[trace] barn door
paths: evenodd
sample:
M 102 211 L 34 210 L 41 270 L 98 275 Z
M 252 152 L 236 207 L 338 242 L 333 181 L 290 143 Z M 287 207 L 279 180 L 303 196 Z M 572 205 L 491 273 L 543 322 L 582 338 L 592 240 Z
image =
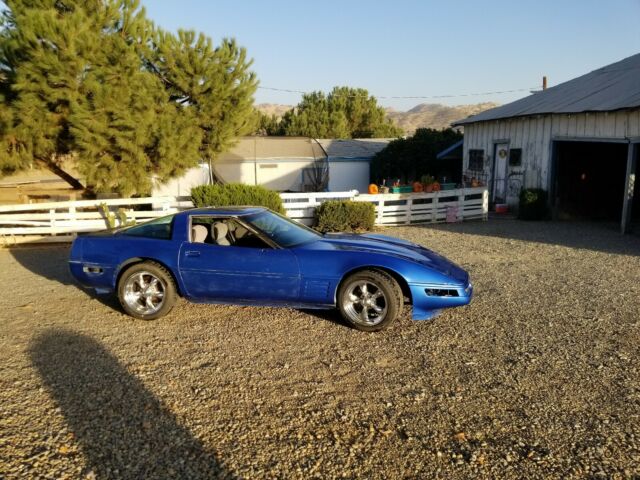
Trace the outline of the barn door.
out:
M 493 203 L 505 203 L 507 194 L 507 170 L 509 151 L 509 145 L 505 143 L 495 145 L 493 168 L 493 176 L 492 199 Z

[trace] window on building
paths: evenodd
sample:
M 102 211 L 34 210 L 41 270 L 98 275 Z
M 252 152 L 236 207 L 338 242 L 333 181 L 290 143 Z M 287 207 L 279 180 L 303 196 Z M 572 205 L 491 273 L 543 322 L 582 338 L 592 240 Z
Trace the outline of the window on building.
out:
M 509 152 L 509 166 L 514 167 L 518 167 L 522 166 L 522 149 L 520 148 L 512 148 Z
M 474 171 L 483 171 L 484 167 L 484 150 L 480 149 L 469 149 L 469 162 L 468 169 Z

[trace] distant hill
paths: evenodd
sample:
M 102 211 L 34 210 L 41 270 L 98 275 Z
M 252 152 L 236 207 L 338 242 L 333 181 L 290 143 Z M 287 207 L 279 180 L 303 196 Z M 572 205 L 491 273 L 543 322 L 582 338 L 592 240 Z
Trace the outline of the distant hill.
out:
M 450 127 L 450 123 L 498 106 L 498 104 L 490 102 L 476 104 L 452 106 L 438 104 L 420 104 L 413 108 L 405 112 L 388 109 L 386 114 L 409 135 L 413 134 L 417 128 L 431 128 L 440 129 Z
M 269 116 L 274 115 L 278 117 L 282 117 L 287 111 L 294 107 L 290 105 L 274 104 L 263 103 L 256 105 L 256 109 L 265 114 Z
M 409 135 L 413 134 L 417 128 L 433 128 L 438 129 L 447 128 L 453 122 L 495 107 L 500 104 L 490 102 L 484 103 L 454 106 L 450 106 L 439 104 L 420 104 L 407 111 L 397 111 L 391 108 L 387 109 L 387 115 Z M 256 106 L 257 109 L 268 115 L 275 115 L 280 118 L 287 111 L 294 107 L 289 105 L 263 103 Z

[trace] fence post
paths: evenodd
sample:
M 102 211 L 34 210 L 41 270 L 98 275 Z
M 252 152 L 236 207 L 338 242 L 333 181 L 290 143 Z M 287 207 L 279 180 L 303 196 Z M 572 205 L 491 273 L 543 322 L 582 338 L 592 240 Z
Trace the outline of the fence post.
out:
M 76 207 L 72 205 L 70 206 L 69 207 L 69 220 L 71 220 L 74 224 L 76 220 Z
M 438 205 L 438 198 L 439 192 L 434 192 L 431 205 L 432 205 L 432 216 L 431 223 L 436 223 L 437 221 Z
M 407 225 L 411 223 L 412 213 L 413 200 L 414 199 L 411 198 L 407 199 L 407 210 L 405 224 L 407 224 Z
M 459 190 L 458 201 L 458 207 L 457 217 L 458 221 L 464 221 L 464 217 L 465 195 L 465 189 L 463 188 Z
M 383 223 L 384 203 L 384 198 L 379 198 L 377 204 L 378 208 L 377 217 L 377 223 L 380 225 L 384 224 Z
M 53 236 L 56 232 L 55 231 L 56 224 L 55 215 L 56 210 L 54 209 L 50 209 L 49 211 L 50 219 L 50 223 L 51 233 Z

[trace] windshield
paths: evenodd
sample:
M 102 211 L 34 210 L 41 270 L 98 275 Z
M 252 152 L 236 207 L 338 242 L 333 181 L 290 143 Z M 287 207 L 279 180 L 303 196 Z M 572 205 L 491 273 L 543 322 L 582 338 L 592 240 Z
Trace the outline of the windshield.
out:
M 321 235 L 313 230 L 301 224 L 270 211 L 265 211 L 255 214 L 244 216 L 241 218 L 254 226 L 274 241 L 278 245 L 286 248 L 291 247 L 319 239 Z

